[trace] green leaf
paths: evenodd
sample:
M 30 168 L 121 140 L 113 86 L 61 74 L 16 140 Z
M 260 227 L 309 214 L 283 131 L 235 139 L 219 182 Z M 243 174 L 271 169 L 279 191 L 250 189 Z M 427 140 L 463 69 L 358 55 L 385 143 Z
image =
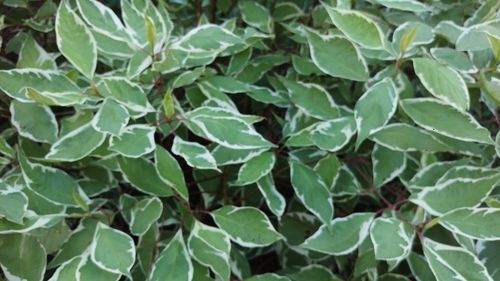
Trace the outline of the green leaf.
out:
M 258 155 L 267 150 L 266 148 L 256 149 L 234 149 L 226 147 L 221 145 L 217 145 L 211 152 L 216 161 L 218 166 L 222 166 L 236 164 L 244 163 Z
M 153 281 L 190 281 L 193 277 L 193 266 L 182 236 L 182 230 L 179 230 L 160 254 L 154 264 L 150 274 L 148 280 Z
M 348 143 L 352 137 L 356 132 L 356 124 L 355 120 L 353 116 L 347 116 L 318 123 L 310 132 L 310 140 L 317 146 L 321 149 L 329 151 L 334 152 L 338 151 L 348 144 Z
M 128 275 L 135 261 L 135 244 L 131 237 L 120 231 L 112 228 L 104 224 L 100 223 L 97 226 L 94 239 L 91 245 L 91 259 L 97 266 L 112 273 Z
M 373 184 L 377 187 L 381 187 L 386 183 L 392 180 L 399 175 L 405 170 L 407 161 L 405 153 L 398 151 L 390 149 L 381 145 L 376 144 L 372 152 L 373 174 Z
M 393 150 L 405 152 L 410 151 L 426 151 L 431 152 L 448 151 L 449 147 L 447 146 L 431 134 L 425 131 L 407 124 L 399 123 L 395 123 L 386 126 L 373 134 L 371 139 L 377 143 Z
M 94 117 L 92 121 L 92 127 L 96 130 L 102 133 L 110 134 L 115 136 L 119 136 L 123 131 L 125 127 L 129 121 L 129 114 L 126 108 L 121 105 L 115 101 L 111 98 L 105 98 L 99 109 L 97 113 Z
M 256 182 L 262 178 L 270 173 L 274 166 L 276 161 L 276 158 L 273 152 L 267 151 L 250 159 L 242 165 L 238 172 L 238 176 L 237 180 L 232 185 L 239 186 L 243 186 L 251 184 Z
M 412 273 L 417 281 L 436 281 L 436 280 L 432 271 L 430 268 L 428 263 L 425 257 L 421 255 L 411 252 L 407 259 L 406 259 Z
M 91 153 L 98 147 L 102 145 L 106 138 L 105 134 L 95 130 L 91 123 L 89 123 L 81 127 L 70 132 L 59 139 L 52 145 L 50 151 L 45 157 L 45 159 L 63 161 L 70 161 L 70 162 L 79 160 L 87 156 Z
M 267 273 L 265 274 L 257 275 L 250 277 L 252 278 L 245 279 L 245 281 L 290 281 L 290 279 L 286 277 L 277 275 L 278 274 L 271 273 Z
M 306 30 L 307 38 L 311 54 L 311 58 L 316 66 L 322 71 L 330 76 L 357 81 L 366 81 L 369 77 L 369 72 L 365 60 L 355 46 L 348 40 L 339 36 L 327 36 L 318 34 L 312 31 Z
M 357 249 L 369 234 L 370 225 L 373 219 L 373 213 L 354 213 L 346 217 L 334 219 L 334 220 L 323 225 L 310 237 L 301 245 L 301 247 L 323 253 L 340 256 L 348 254 Z
M 307 115 L 323 120 L 327 120 L 337 118 L 339 117 L 339 109 L 330 95 L 325 89 L 318 85 L 314 84 L 310 84 L 283 79 L 282 81 L 284 85 L 288 90 L 291 102 Z
M 282 21 L 286 21 L 303 16 L 304 14 L 300 7 L 296 4 L 293 2 L 278 2 L 274 7 L 272 15 L 273 15 L 273 19 L 278 22 Z
M 33 101 L 26 96 L 26 88 L 31 88 L 41 93 L 44 92 L 54 93 L 71 92 L 81 92 L 81 89 L 64 74 L 54 71 L 34 69 L 29 68 L 27 69 L 0 70 L 0 89 L 9 96 L 19 101 L 28 103 Z
M 456 209 L 467 207 L 477 207 L 486 199 L 500 179 L 500 175 L 494 174 L 475 179 L 467 178 L 457 178 L 448 180 L 433 186 L 423 187 L 420 192 L 411 196 L 410 198 L 412 202 L 420 206 L 433 215 L 439 216 Z
M 386 260 L 399 262 L 410 254 L 415 233 L 411 225 L 396 218 L 378 218 L 373 221 L 370 230 L 370 234 L 371 240 L 374 246 L 375 256 L 377 260 Z
M 418 13 L 431 11 L 432 9 L 433 8 L 425 4 L 415 0 L 374 0 L 378 3 L 388 8 L 400 10 L 404 11 L 408 11 Z
M 478 71 L 476 67 L 469 58 L 467 54 L 463 52 L 456 51 L 455 49 L 447 48 L 431 48 L 431 53 L 438 61 L 442 63 L 447 64 L 459 71 L 467 73 L 473 73 Z
M 28 202 L 28 197 L 22 192 L 18 190 L 11 186 L 7 185 L 0 180 L 0 216 L 10 221 L 18 224 L 22 224 L 24 215 L 27 210 Z
M 19 152 L 18 158 L 25 182 L 30 189 L 37 194 L 53 203 L 60 205 L 73 206 L 78 207 L 78 204 L 74 200 L 72 194 L 75 192 L 79 194 L 84 198 L 87 198 L 81 190 L 77 182 L 64 171 L 51 167 L 29 162 L 22 152 Z
M 369 88 L 357 102 L 354 109 L 358 134 L 356 142 L 357 149 L 365 139 L 386 125 L 395 112 L 397 107 L 398 95 L 394 84 L 391 79 L 387 78 Z
M 423 58 L 413 59 L 413 64 L 416 74 L 423 85 L 432 95 L 461 110 L 467 110 L 469 107 L 470 99 L 466 84 L 461 76 L 456 71 L 449 67 L 439 63 L 433 59 Z
M 229 236 L 223 231 L 217 228 L 209 226 L 197 221 L 196 220 L 188 240 L 188 246 L 191 256 L 198 262 L 203 265 L 208 267 L 223 280 L 228 281 L 230 276 L 230 255 L 231 246 Z
M 200 169 L 210 169 L 219 171 L 215 160 L 207 148 L 197 143 L 193 142 L 186 141 L 181 138 L 177 136 L 174 139 L 172 147 L 172 153 L 182 157 L 186 161 L 189 166 L 194 167 Z
M 198 54 L 207 55 L 205 54 L 215 55 L 220 52 L 221 52 L 227 48 L 236 44 L 242 43 L 242 39 L 237 36 L 228 30 L 220 26 L 212 24 L 204 24 L 206 25 L 201 25 L 191 30 L 172 45 L 172 48 L 189 52 L 194 52 L 190 55 Z
M 153 152 L 155 148 L 155 139 L 154 141 L 155 128 L 147 125 L 131 125 L 125 128 L 122 134 L 118 136 L 111 136 L 109 150 L 114 151 L 122 155 L 127 157 L 136 158 L 149 153 Z
M 0 236 L 0 265 L 7 280 L 15 280 L 38 281 L 43 280 L 46 264 L 46 254 L 45 250 L 38 240 L 32 236 L 25 234 L 9 234 Z
M 500 21 L 497 19 L 493 19 L 495 20 L 486 21 L 469 27 L 463 31 L 457 39 L 456 44 L 456 49 L 459 51 L 478 51 L 488 49 L 490 49 L 490 44 L 487 35 L 492 35 L 496 37 L 500 37 L 500 33 L 499 29 L 500 25 Z
M 146 37 L 152 54 L 153 52 L 154 54 L 154 50 L 156 39 L 156 29 L 153 22 L 150 18 L 146 16 L 145 19 L 146 33 Z
M 463 280 L 491 281 L 492 280 L 483 264 L 481 262 L 475 255 L 460 247 L 451 246 L 439 243 L 429 239 L 425 239 L 423 245 L 424 253 L 437 281 L 454 280 L 452 279 Z
M 32 100 L 44 105 L 55 106 L 53 105 L 60 106 L 69 106 L 81 104 L 86 100 L 86 96 L 79 92 L 40 92 L 32 88 L 26 88 L 26 96 Z
M 167 185 L 172 187 L 183 199 L 188 200 L 189 196 L 183 172 L 180 166 L 177 161 L 167 150 L 160 146 L 157 146 L 155 152 L 155 167 L 157 172 L 159 176 Z
M 301 267 L 299 271 L 287 276 L 293 281 L 302 281 L 315 280 L 336 281 L 342 281 L 342 279 L 333 275 L 331 271 L 325 267 L 321 265 L 316 264 L 312 264 L 305 267 Z
M 464 141 L 477 142 L 489 144 L 494 144 L 489 131 L 477 122 L 472 115 L 448 105 L 438 100 L 430 98 L 420 98 L 416 99 L 406 99 L 401 101 L 401 105 L 404 111 L 420 126 L 428 130 L 453 138 Z M 455 125 L 460 123 L 460 126 Z
M 486 240 L 500 240 L 500 233 L 499 229 L 500 224 L 498 222 L 500 219 L 500 209 L 488 208 L 464 208 L 452 211 L 440 217 L 438 221 L 444 227 L 451 231 L 473 239 Z
M 264 176 L 257 181 L 257 185 L 261 193 L 266 201 L 268 207 L 277 217 L 281 217 L 285 211 L 286 205 L 286 201 L 284 197 L 278 192 L 276 187 L 271 173 Z
M 160 217 L 163 209 L 163 205 L 160 199 L 156 197 L 144 199 L 135 204 L 131 211 L 130 230 L 131 233 L 137 236 L 141 236 L 145 234 L 148 230 Z
M 290 177 L 295 193 L 304 206 L 324 223 L 330 222 L 333 216 L 333 202 L 330 193 L 320 177 L 313 169 L 298 161 L 294 160 L 289 160 L 290 170 Z
M 243 21 L 249 25 L 257 28 L 267 33 L 273 33 L 273 22 L 269 12 L 264 6 L 255 1 L 245 0 L 241 0 L 243 1 L 238 1 L 238 6 L 240 10 Z
M 97 51 L 96 42 L 90 31 L 85 24 L 73 10 L 68 5 L 67 1 L 61 1 L 56 15 L 55 26 L 57 40 L 56 40 L 58 49 L 72 65 L 89 79 L 93 78 L 97 62 Z
M 131 82 L 125 78 L 117 77 L 108 77 L 101 80 L 101 81 L 97 86 L 100 95 L 104 97 L 110 97 L 114 99 L 119 103 L 123 105 L 129 109 L 135 112 L 141 112 L 140 117 L 148 112 L 154 112 L 155 110 L 148 101 L 147 97 L 143 89 L 136 84 Z
M 384 35 L 381 29 L 376 22 L 362 12 L 353 10 L 349 10 L 338 8 L 333 8 L 327 5 L 323 5 L 335 26 L 345 34 L 349 39 L 365 48 L 374 49 L 384 49 Z
M 23 45 L 20 51 L 18 60 L 16 64 L 17 68 L 37 68 L 47 70 L 54 70 L 58 68 L 53 57 L 44 50 L 35 40 L 32 36 L 28 36 Z
M 175 114 L 175 108 L 174 101 L 172 93 L 172 90 L 168 89 L 165 93 L 164 95 L 163 102 L 163 107 L 167 120 L 172 120 Z
M 500 271 L 498 271 L 498 263 L 500 260 L 500 244 L 496 241 L 485 241 L 479 240 L 477 243 L 477 254 L 478 258 L 482 261 L 485 266 L 493 279 L 497 281 L 500 276 Z
M 130 183 L 140 191 L 149 194 L 159 196 L 170 196 L 173 194 L 170 186 L 163 181 L 156 170 L 155 165 L 145 158 L 132 158 L 120 157 L 118 160 L 119 167 L 126 181 Z
M 266 215 L 261 211 L 253 207 L 243 207 L 225 206 L 210 213 L 218 227 L 227 233 L 234 242 L 244 247 L 250 248 L 267 246 L 283 238 L 274 228 Z
M 203 134 L 203 136 L 216 143 L 234 149 L 253 149 L 274 147 L 274 145 L 268 141 L 264 139 L 261 135 L 257 133 L 253 127 L 240 118 L 234 117 L 211 116 L 207 115 L 198 115 L 188 121 L 198 127 Z M 232 128 L 232 134 L 227 134 L 226 128 Z
M 57 121 L 54 114 L 48 106 L 31 103 L 25 103 L 14 100 L 10 104 L 11 122 L 18 131 L 20 135 L 38 142 L 53 143 L 57 140 L 58 128 Z

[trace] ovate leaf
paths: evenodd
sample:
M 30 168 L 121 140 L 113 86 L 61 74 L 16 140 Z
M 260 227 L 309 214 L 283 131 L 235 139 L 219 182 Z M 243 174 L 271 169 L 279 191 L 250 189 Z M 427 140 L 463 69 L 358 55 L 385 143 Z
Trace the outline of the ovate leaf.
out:
M 486 240 L 500 240 L 500 209 L 490 208 L 465 208 L 461 209 L 458 209 L 445 214 L 438 220 L 440 224 L 449 230 L 456 233 L 473 239 Z
M 36 238 L 27 234 L 9 234 L 0 236 L 0 265 L 7 280 L 15 280 L 38 281 L 43 280 L 46 264 L 46 251 Z
M 424 241 L 424 253 L 437 281 L 454 280 L 467 280 L 488 281 L 492 280 L 484 266 L 476 256 L 462 248 L 439 243 L 427 238 Z
M 160 254 L 154 264 L 150 274 L 148 280 L 153 281 L 190 281 L 193 277 L 193 266 L 187 249 L 182 236 L 182 230 L 179 230 Z
M 315 65 L 323 72 L 334 77 L 342 78 L 357 81 L 366 81 L 369 77 L 369 72 L 365 61 L 355 46 L 348 40 L 339 36 L 329 36 L 321 35 L 306 29 L 307 38 L 312 59 Z
M 160 218 L 163 208 L 163 204 L 160 199 L 156 197 L 144 199 L 135 204 L 131 211 L 130 232 L 135 235 L 140 236 L 144 235 L 153 224 Z
M 237 180 L 233 184 L 237 186 L 242 186 L 257 182 L 260 179 L 270 173 L 273 168 L 276 161 L 276 158 L 273 152 L 268 151 L 252 158 L 242 165 L 239 171 Z
M 180 166 L 177 161 L 167 150 L 160 146 L 157 146 L 155 152 L 155 167 L 158 174 L 160 178 L 177 191 L 179 195 L 187 201 L 189 196 L 183 172 Z
M 376 131 L 385 126 L 396 110 L 398 97 L 395 86 L 391 79 L 387 78 L 370 87 L 365 93 L 357 102 L 355 106 L 355 115 L 358 132 L 358 136 L 356 142 L 356 146 L 359 147 L 362 142 Z
M 120 231 L 112 228 L 102 223 L 99 223 L 96 229 L 95 236 L 91 246 L 91 258 L 94 263 L 101 268 L 112 273 L 127 275 L 129 275 L 132 267 L 135 261 L 135 244 L 131 237 Z
M 373 221 L 370 230 L 370 235 L 374 248 L 376 260 L 390 260 L 398 262 L 409 255 L 413 244 L 413 240 L 415 233 L 411 225 L 396 218 L 378 218 Z
M 49 152 L 45 157 L 46 159 L 62 161 L 78 161 L 91 153 L 105 141 L 106 135 L 94 129 L 94 127 L 89 123 L 81 127 L 70 132 L 62 137 L 53 144 Z
M 110 98 L 106 98 L 100 107 L 97 113 L 94 117 L 92 121 L 92 125 L 94 129 L 102 133 L 110 134 L 116 136 L 120 135 L 128 123 L 129 119 L 129 114 L 126 108 Z
M 471 115 L 437 100 L 429 98 L 421 98 L 417 99 L 407 99 L 400 102 L 403 109 L 419 126 L 437 133 L 453 138 L 464 141 L 478 142 L 492 144 L 493 141 L 488 130 L 480 125 Z M 460 126 L 455 125 L 460 123 Z
M 228 234 L 233 241 L 241 246 L 250 248 L 267 246 L 283 238 L 277 231 L 276 231 L 266 215 L 261 211 L 253 207 L 243 207 L 225 206 L 212 212 L 211 213 L 214 220 L 217 225 Z
M 343 32 L 349 39 L 366 48 L 373 49 L 384 49 L 384 35 L 377 23 L 362 12 L 353 10 L 349 10 L 338 8 L 333 8 L 327 5 L 323 5 L 335 26 Z
M 95 39 L 85 24 L 80 18 L 68 5 L 67 1 L 61 1 L 56 16 L 55 26 L 58 48 L 61 52 L 73 65 L 77 69 L 88 78 L 92 79 L 94 74 L 97 62 L 97 49 Z
M 153 163 L 144 158 L 132 158 L 120 157 L 118 160 L 119 167 L 124 176 L 125 180 L 141 191 L 148 194 L 160 196 L 170 196 L 173 194 L 170 186 L 161 179 Z
M 335 152 L 341 149 L 349 142 L 352 137 L 356 132 L 356 124 L 355 119 L 351 116 L 346 116 L 319 123 L 310 132 L 310 140 L 317 146 L 322 150 L 326 150 L 331 152 Z
M 406 167 L 406 156 L 404 152 L 402 152 L 390 149 L 381 145 L 376 144 L 372 152 L 373 174 L 373 184 L 377 187 L 381 187 L 386 183 L 392 180 L 396 177 L 403 172 Z
M 273 33 L 273 22 L 268 10 L 258 2 L 248 0 L 238 1 L 238 6 L 240 10 L 243 21 L 249 25 L 253 26 L 267 33 Z
M 332 221 L 327 223 L 322 226 L 310 237 L 302 244 L 302 247 L 319 252 L 334 255 L 343 255 L 348 254 L 355 250 L 364 240 L 368 236 L 370 225 L 373 219 L 373 213 L 355 213 L 343 218 L 337 218 Z
M 188 241 L 189 252 L 194 259 L 201 264 L 207 266 L 217 275 L 223 280 L 228 281 L 230 274 L 230 255 L 229 257 L 231 246 L 229 236 L 223 231 L 217 228 L 209 226 L 197 221 L 196 220 Z
M 413 64 L 416 74 L 426 89 L 434 96 L 461 110 L 467 110 L 469 107 L 470 99 L 466 84 L 460 75 L 456 71 L 449 67 L 439 63 L 433 59 L 423 58 L 413 59 Z
M 11 122 L 18 131 L 20 135 L 38 142 L 53 143 L 57 140 L 58 128 L 57 121 L 54 114 L 48 106 L 32 103 L 25 103 L 14 100 L 10 103 Z
M 201 169 L 209 169 L 218 170 L 217 165 L 215 160 L 207 148 L 195 142 L 186 141 L 176 135 L 172 147 L 172 153 L 173 153 L 184 158 L 189 165 L 196 168 Z
M 136 158 L 148 153 L 152 152 L 155 148 L 155 142 L 154 138 L 155 128 L 147 125 L 132 125 L 125 128 L 122 134 L 118 136 L 112 136 L 110 140 L 110 144 L 109 149 L 127 157 Z
M 292 159 L 289 163 L 290 167 L 290 177 L 295 193 L 299 199 L 309 211 L 319 218 L 322 222 L 326 223 L 330 222 L 333 216 L 333 204 L 330 193 L 320 177 L 313 169 L 300 162 Z

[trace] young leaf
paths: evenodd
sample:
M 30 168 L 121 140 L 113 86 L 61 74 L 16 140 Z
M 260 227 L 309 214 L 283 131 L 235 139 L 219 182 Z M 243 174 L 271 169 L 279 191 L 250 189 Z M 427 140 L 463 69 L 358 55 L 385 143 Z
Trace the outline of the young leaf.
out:
M 385 126 L 395 112 L 397 107 L 398 95 L 394 84 L 391 79 L 387 78 L 369 88 L 357 102 L 354 109 L 358 134 L 356 142 L 356 147 L 358 148 L 364 140 L 378 130 Z
M 301 245 L 301 247 L 323 253 L 334 255 L 345 255 L 350 253 L 359 247 L 359 246 L 369 234 L 370 225 L 373 219 L 373 213 L 355 213 L 343 218 L 337 218 L 323 225 L 310 237 Z
M 232 185 L 238 186 L 242 186 L 251 184 L 256 182 L 263 177 L 269 174 L 273 168 L 276 162 L 276 158 L 273 152 L 268 151 L 254 157 L 250 159 L 245 163 L 241 167 L 238 173 L 238 178 Z
M 93 78 L 97 62 L 97 51 L 96 42 L 92 34 L 85 24 L 80 18 L 68 5 L 67 0 L 60 2 L 55 21 L 55 27 L 57 39 L 56 41 L 59 50 L 73 66 L 89 79 Z
M 243 207 L 225 206 L 210 213 L 211 214 L 215 222 L 222 230 L 226 232 L 233 241 L 241 246 L 250 248 L 267 246 L 283 238 L 274 228 L 266 215 L 261 211 L 252 207 Z
M 449 67 L 441 64 L 432 59 L 424 58 L 413 59 L 413 64 L 416 74 L 426 89 L 434 96 L 457 108 L 466 111 L 469 107 L 470 99 L 466 84 L 460 75 L 456 71 Z
M 153 281 L 190 281 L 193 277 L 193 266 L 187 249 L 182 236 L 182 230 L 179 230 L 160 254 L 154 264 L 150 274 L 148 280 Z
M 300 162 L 295 160 L 289 160 L 290 170 L 290 177 L 295 193 L 299 199 L 309 211 L 319 218 L 324 223 L 330 222 L 333 216 L 333 204 L 330 193 L 318 174 L 311 168 Z

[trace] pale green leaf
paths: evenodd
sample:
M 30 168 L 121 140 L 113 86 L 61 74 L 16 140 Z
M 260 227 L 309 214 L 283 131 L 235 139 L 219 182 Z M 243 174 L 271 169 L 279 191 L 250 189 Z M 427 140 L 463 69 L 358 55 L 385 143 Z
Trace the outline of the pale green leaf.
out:
M 427 151 L 431 152 L 448 151 L 450 148 L 431 134 L 418 128 L 402 123 L 394 123 L 386 126 L 373 134 L 371 138 L 373 141 L 390 149 L 403 152 L 410 151 Z
M 356 103 L 354 110 L 358 135 L 356 141 L 356 147 L 359 147 L 363 141 L 375 132 L 379 130 L 386 125 L 395 112 L 397 107 L 398 96 L 395 85 L 391 79 L 387 78 L 370 87 Z
M 160 217 L 162 213 L 163 208 L 163 204 L 159 198 L 155 197 L 144 199 L 135 204 L 131 211 L 130 230 L 131 233 L 137 236 L 142 236 Z
M 378 3 L 388 8 L 400 10 L 404 11 L 408 11 L 418 13 L 431 11 L 432 9 L 433 8 L 421 2 L 414 0 L 374 0 Z
M 250 159 L 241 166 L 238 173 L 238 178 L 232 185 L 238 186 L 242 186 L 251 184 L 256 182 L 263 177 L 269 174 L 273 168 L 276 162 L 276 158 L 273 152 L 267 151 Z
M 116 136 L 120 135 L 129 121 L 129 114 L 126 108 L 121 105 L 111 98 L 106 98 L 101 105 L 97 113 L 94 117 L 92 121 L 92 127 L 96 130 L 102 133 L 110 134 Z
M 35 40 L 32 36 L 28 36 L 23 45 L 20 51 L 18 60 L 16 64 L 17 68 L 36 68 L 48 70 L 56 70 L 57 66 L 53 57 L 44 50 Z
M 330 193 L 321 178 L 313 169 L 298 161 L 294 160 L 289 160 L 290 170 L 290 177 L 295 193 L 299 199 L 309 211 L 319 218 L 324 223 L 330 222 L 333 216 L 333 202 Z
M 87 156 L 91 153 L 105 141 L 106 135 L 94 129 L 91 123 L 87 123 L 86 125 L 74 130 L 57 140 L 51 147 L 50 151 L 45 157 L 45 159 L 63 161 L 77 161 Z
M 152 268 L 148 280 L 151 281 L 190 281 L 193 277 L 193 266 L 187 249 L 182 236 L 182 230 L 179 230 L 159 255 Z
M 477 142 L 489 144 L 493 144 L 493 141 L 488 130 L 479 124 L 472 115 L 448 105 L 438 100 L 430 98 L 419 98 L 417 99 L 406 99 L 401 101 L 401 106 L 405 112 L 420 126 L 428 130 L 453 138 L 464 141 Z
M 286 206 L 286 201 L 284 197 L 278 192 L 271 173 L 269 173 L 257 181 L 257 185 L 260 191 L 264 198 L 269 209 L 278 217 L 282 216 L 285 210 Z
M 307 38 L 311 54 L 311 58 L 316 66 L 322 71 L 330 76 L 357 81 L 366 81 L 369 77 L 369 72 L 365 60 L 355 46 L 348 40 L 342 37 L 336 36 L 327 36 L 318 34 L 312 31 L 306 30 Z
M 356 132 L 356 124 L 354 116 L 345 116 L 347 117 L 342 117 L 323 122 L 318 123 L 311 131 L 307 133 L 311 141 L 322 150 L 326 150 L 330 152 L 334 152 L 338 151 L 348 144 L 348 143 L 352 137 Z
M 273 22 L 269 12 L 266 8 L 259 3 L 255 1 L 245 0 L 241 0 L 243 1 L 238 1 L 238 6 L 240 10 L 243 21 L 249 25 L 257 28 L 267 33 L 273 33 Z
M 467 54 L 463 52 L 457 51 L 451 48 L 431 48 L 431 53 L 438 61 L 442 63 L 447 64 L 452 67 L 459 71 L 466 73 L 474 73 L 478 71 L 476 67 L 469 58 Z
M 9 234 L 0 236 L 0 265 L 7 280 L 15 280 L 38 281 L 43 280 L 46 264 L 46 253 L 44 248 L 38 241 L 37 239 L 27 234 Z
M 373 173 L 373 184 L 377 187 L 381 187 L 386 183 L 392 180 L 399 175 L 405 170 L 407 161 L 405 153 L 398 151 L 390 149 L 381 145 L 376 144 L 373 149 L 372 153 Z
M 373 219 L 373 213 L 355 213 L 346 217 L 333 219 L 334 220 L 323 225 L 310 237 L 301 245 L 304 248 L 332 255 L 345 255 L 350 253 L 359 247 L 359 246 L 365 239 L 368 236 L 370 225 Z
M 163 181 L 156 170 L 154 164 L 144 158 L 132 158 L 120 157 L 118 160 L 119 167 L 126 181 L 130 183 L 139 190 L 148 194 L 160 196 L 170 196 L 173 194 L 170 186 Z
M 189 166 L 201 169 L 207 169 L 218 170 L 217 165 L 215 160 L 207 148 L 195 142 L 186 141 L 176 135 L 172 147 L 172 153 L 182 157 L 186 161 Z
M 413 65 L 417 76 L 426 89 L 434 96 L 462 110 L 467 110 L 469 107 L 470 99 L 466 84 L 461 76 L 456 71 L 449 67 L 439 63 L 433 59 L 423 58 L 413 59 Z
M 407 257 L 410 253 L 413 244 L 413 240 L 415 233 L 411 225 L 396 218 L 378 218 L 373 221 L 370 230 L 370 235 L 374 248 L 376 260 L 389 260 L 398 262 Z
M 490 208 L 465 208 L 461 209 L 458 209 L 445 214 L 438 219 L 439 223 L 450 231 L 460 234 L 473 239 L 486 240 L 500 240 L 500 209 Z
M 14 100 L 10 103 L 11 122 L 18 131 L 18 133 L 22 136 L 38 142 L 53 143 L 57 140 L 58 126 L 55 116 L 51 109 L 47 106 L 34 103 L 25 103 Z
M 155 152 L 155 167 L 159 177 L 180 194 L 183 199 L 188 200 L 189 196 L 183 172 L 178 162 L 167 150 L 160 146 L 157 146 Z
M 156 111 L 154 109 L 148 101 L 146 94 L 140 86 L 124 78 L 118 77 L 108 77 L 102 80 L 97 86 L 100 95 L 104 97 L 110 97 L 114 99 L 119 103 L 123 105 L 132 111 L 139 112 L 143 115 L 148 112 Z
M 96 68 L 97 60 L 97 49 L 95 40 L 89 29 L 76 13 L 71 9 L 66 1 L 61 1 L 56 15 L 55 26 L 57 40 L 56 40 L 59 51 L 70 61 L 72 65 L 88 78 L 92 80 Z
M 154 151 L 155 147 L 155 139 L 154 141 L 155 128 L 147 125 L 131 125 L 127 127 L 123 130 L 122 134 L 118 136 L 111 136 L 109 150 L 114 151 L 122 155 L 127 157 L 136 158 Z
M 234 242 L 244 247 L 250 248 L 267 246 L 283 238 L 274 228 L 266 215 L 261 211 L 253 207 L 243 207 L 225 206 L 210 213 L 211 214 L 215 222 L 221 229 L 225 231 Z

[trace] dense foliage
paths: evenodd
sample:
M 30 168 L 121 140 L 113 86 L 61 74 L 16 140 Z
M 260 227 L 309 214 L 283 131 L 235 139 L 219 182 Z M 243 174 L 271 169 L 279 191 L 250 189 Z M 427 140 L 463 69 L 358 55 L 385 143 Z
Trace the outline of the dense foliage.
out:
M 383 281 L 496 281 L 500 280 L 500 143 L 498 107 L 500 103 L 500 25 L 498 0 L 324 0 L 261 0 L 107 0 L 2 0 L 1 8 L 0 118 L 0 280 L 106 281 L 113 280 L 201 281 L 205 280 L 302 281 L 378 280 Z

